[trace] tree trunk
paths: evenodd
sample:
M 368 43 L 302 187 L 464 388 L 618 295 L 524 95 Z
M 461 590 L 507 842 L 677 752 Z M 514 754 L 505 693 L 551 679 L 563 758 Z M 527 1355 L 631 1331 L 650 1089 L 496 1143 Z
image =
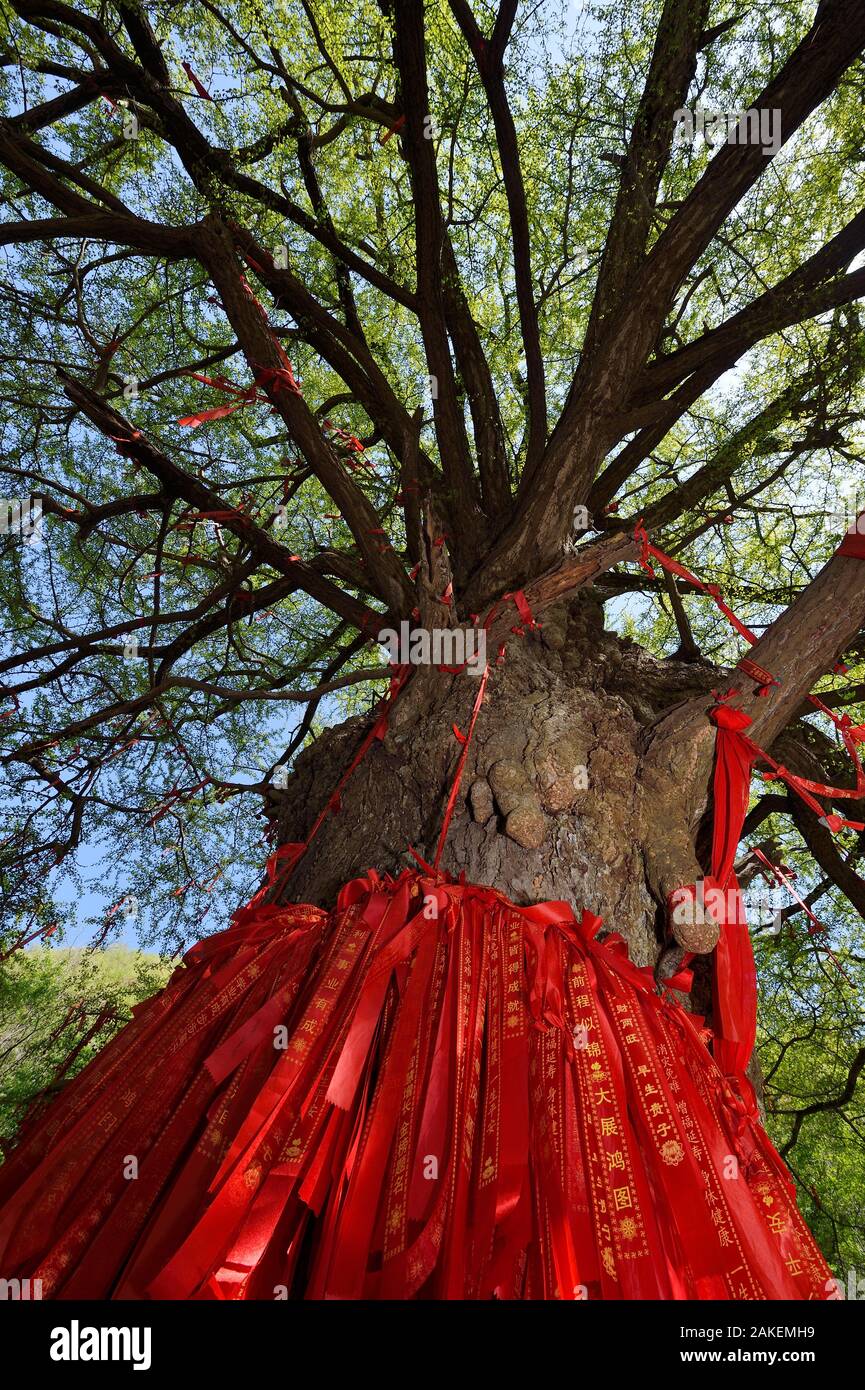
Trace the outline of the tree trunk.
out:
M 647 852 L 669 841 L 676 788 L 650 805 L 644 795 L 640 761 L 649 741 L 648 730 L 669 707 L 711 689 L 718 670 L 698 662 L 660 661 L 603 628 L 602 606 L 589 590 L 547 612 L 541 630 L 509 638 L 505 660 L 491 669 L 441 863 L 446 872 L 497 888 L 518 904 L 558 898 L 602 916 L 605 930 L 620 931 L 638 965 L 656 964 L 663 942 L 664 922 L 647 867 Z M 343 790 L 340 812 L 328 817 L 283 891 L 284 899 L 331 905 L 341 884 L 371 867 L 393 873 L 413 862 L 408 846 L 432 862 L 460 750 L 452 725 L 466 733 L 477 689 L 476 680 L 464 673 L 455 676 L 420 666 L 393 706 L 385 739 L 374 744 Z M 359 717 L 329 731 L 301 755 L 281 801 L 279 842 L 302 840 L 330 795 L 370 722 Z

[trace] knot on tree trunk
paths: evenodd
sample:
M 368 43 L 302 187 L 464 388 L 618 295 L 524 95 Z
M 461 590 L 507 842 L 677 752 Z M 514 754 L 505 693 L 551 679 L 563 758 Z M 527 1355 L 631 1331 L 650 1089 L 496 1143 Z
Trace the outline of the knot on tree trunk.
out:
M 504 664 L 493 666 L 469 751 L 442 864 L 447 872 L 496 887 L 520 904 L 562 898 L 604 918 L 604 929 L 622 932 L 637 964 L 654 964 L 662 943 L 656 928 L 657 908 L 647 881 L 644 835 L 656 833 L 669 811 L 644 824 L 639 815 L 641 721 L 657 715 L 657 704 L 680 697 L 682 674 L 602 629 L 599 606 L 589 598 L 546 614 L 541 631 L 510 639 Z M 409 844 L 428 861 L 433 855 L 461 747 L 453 727 L 465 735 L 478 685 L 469 676 L 426 669 L 423 682 L 413 676 L 395 704 L 385 740 L 375 743 L 344 789 L 340 813 L 330 816 L 289 882 L 289 897 L 327 904 L 345 880 L 373 866 L 383 872 L 397 872 L 410 861 Z M 295 773 L 283 798 L 280 840 L 302 840 L 355 750 L 369 723 L 356 719 L 341 730 L 329 730 L 297 758 Z

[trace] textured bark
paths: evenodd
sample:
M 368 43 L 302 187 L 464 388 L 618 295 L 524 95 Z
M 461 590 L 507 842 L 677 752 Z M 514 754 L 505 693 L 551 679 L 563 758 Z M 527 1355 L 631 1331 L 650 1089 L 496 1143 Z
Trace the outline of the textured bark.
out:
M 865 562 L 836 554 L 798 597 L 767 630 L 747 655 L 777 679 L 766 696 L 759 696 L 757 683 L 737 670 L 722 686 L 737 691 L 737 705 L 753 720 L 747 735 L 768 751 L 801 707 L 802 697 L 834 663 L 865 622 Z M 705 831 L 710 775 L 714 746 L 714 731 L 706 716 L 707 702 L 697 697 L 670 711 L 656 727 L 642 765 L 640 780 L 644 815 L 651 817 L 655 806 L 667 803 L 671 815 L 663 836 L 646 835 L 648 880 L 660 900 L 679 885 L 691 882 L 708 868 L 700 830 Z
M 652 815 L 643 814 L 639 764 L 649 728 L 666 708 L 708 690 L 719 673 L 703 664 L 656 660 L 633 644 L 603 630 L 601 605 L 587 592 L 570 603 L 547 611 L 541 632 L 509 639 L 506 661 L 493 667 L 473 738 L 442 864 L 447 871 L 497 888 L 519 903 L 559 898 L 602 915 L 606 929 L 622 932 L 637 963 L 654 964 L 661 950 L 663 925 L 645 873 L 645 838 L 662 841 L 668 835 L 674 798 L 669 787 Z M 432 860 L 460 748 L 451 725 L 465 732 L 477 689 L 475 679 L 420 667 L 396 703 L 384 742 L 374 745 L 345 788 L 340 812 L 327 820 L 285 889 L 285 898 L 329 904 L 343 882 L 370 867 L 392 872 L 411 862 L 409 843 L 427 860 Z M 282 799 L 279 841 L 302 840 L 350 759 L 369 722 L 360 717 L 327 732 L 301 756 Z

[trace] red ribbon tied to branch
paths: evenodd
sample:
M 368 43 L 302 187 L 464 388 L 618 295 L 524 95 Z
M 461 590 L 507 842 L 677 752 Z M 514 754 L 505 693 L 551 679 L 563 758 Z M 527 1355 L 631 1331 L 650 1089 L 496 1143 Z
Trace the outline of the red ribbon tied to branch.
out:
M 199 96 L 209 101 L 213 101 L 212 97 L 191 66 L 188 61 L 182 60 L 182 66 L 186 75 L 194 87 Z
M 847 714 L 839 716 L 816 695 L 810 693 L 806 698 L 818 710 L 829 718 L 838 731 L 854 766 L 855 786 L 851 788 L 838 788 L 795 775 L 749 739 L 743 739 L 754 760 L 766 762 L 773 770 L 763 775 L 766 780 L 781 779 L 795 791 L 833 833 L 844 827 L 860 830 L 865 828 L 865 823 L 852 821 L 826 811 L 815 799 L 815 795 L 835 799 L 862 799 L 865 795 L 865 773 L 856 746 L 865 740 L 865 725 L 855 727 Z M 682 578 L 710 596 L 734 628 L 753 646 L 758 640 L 756 635 L 742 623 L 721 598 L 718 586 L 704 583 L 682 565 L 650 543 L 641 519 L 636 525 L 634 535 L 640 547 L 639 563 L 654 578 L 655 573 L 648 557 L 652 556 L 669 572 Z M 781 685 L 772 674 L 745 657 L 737 664 L 746 676 L 760 683 L 759 695 L 768 695 L 771 685 Z M 837 554 L 865 559 L 865 537 L 854 536 L 849 547 L 846 539 Z M 722 726 L 724 718 L 736 716 L 743 721 L 738 726 L 740 732 L 752 722 L 742 711 L 726 709 L 722 706 L 712 713 L 714 722 Z
M 256 367 L 253 382 L 249 387 L 241 387 L 223 377 L 211 377 L 195 372 L 186 373 L 212 389 L 221 391 L 237 398 L 233 401 L 179 419 L 177 424 L 193 428 L 203 423 L 223 418 L 236 411 L 252 404 L 263 403 L 273 406 L 273 397 L 283 393 L 301 394 L 290 364 L 286 358 L 286 366 L 278 368 Z M 269 394 L 261 394 L 259 387 Z
M 792 884 L 792 875 L 781 865 L 774 864 L 756 845 L 753 850 L 754 854 L 766 867 L 779 885 L 783 886 L 795 900 L 808 917 L 810 924 L 808 928 L 809 935 L 813 936 L 826 933 L 826 927 L 816 916 Z M 852 985 L 852 982 L 835 955 L 829 948 L 821 943 L 821 947 L 833 962 L 840 974 Z

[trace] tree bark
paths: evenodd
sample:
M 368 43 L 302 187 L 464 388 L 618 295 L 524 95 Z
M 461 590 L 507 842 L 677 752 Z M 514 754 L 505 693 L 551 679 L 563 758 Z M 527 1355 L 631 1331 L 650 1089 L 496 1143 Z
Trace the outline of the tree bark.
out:
M 646 876 L 646 836 L 659 846 L 669 833 L 671 790 L 654 817 L 641 817 L 640 761 L 648 730 L 666 709 L 709 689 L 719 672 L 701 662 L 660 661 L 603 628 L 602 607 L 590 590 L 546 612 L 541 630 L 509 638 L 505 661 L 492 668 L 462 780 L 441 865 L 448 873 L 496 887 L 518 904 L 559 898 L 603 916 L 605 930 L 620 931 L 639 965 L 656 963 L 665 928 Z M 344 788 L 339 812 L 328 817 L 284 889 L 283 899 L 329 904 L 345 881 L 371 867 L 393 874 L 412 862 L 409 845 L 431 863 L 460 750 L 452 725 L 465 733 L 478 687 L 473 677 L 420 666 L 393 706 L 385 739 L 373 745 Z M 303 840 L 368 728 L 368 719 L 356 718 L 327 732 L 297 759 L 296 770 L 279 800 L 279 842 Z

